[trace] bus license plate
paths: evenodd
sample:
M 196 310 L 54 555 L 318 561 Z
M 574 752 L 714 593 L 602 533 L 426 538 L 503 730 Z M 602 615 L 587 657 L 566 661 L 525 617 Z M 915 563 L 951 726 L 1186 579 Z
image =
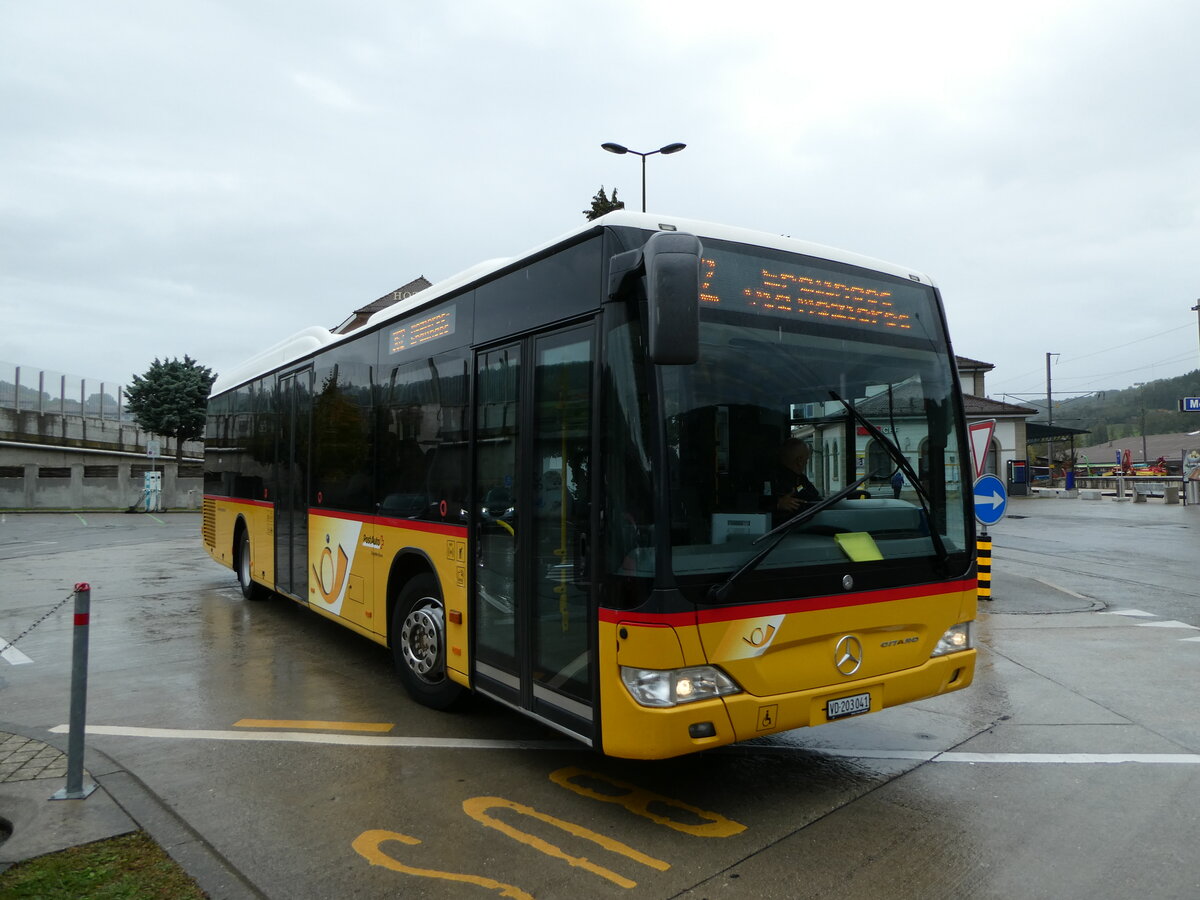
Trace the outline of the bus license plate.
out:
M 834 699 L 827 702 L 826 712 L 827 718 L 831 720 L 835 719 L 869 712 L 871 707 L 871 696 L 868 692 L 848 697 Z

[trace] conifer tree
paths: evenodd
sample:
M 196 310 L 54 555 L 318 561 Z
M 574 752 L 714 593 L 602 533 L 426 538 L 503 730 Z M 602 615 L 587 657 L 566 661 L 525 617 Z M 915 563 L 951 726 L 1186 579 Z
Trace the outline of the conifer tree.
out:
M 126 408 L 133 414 L 138 425 L 146 432 L 176 439 L 176 463 L 181 462 L 183 441 L 201 438 L 204 433 L 208 394 L 216 376 L 211 370 L 185 355 L 183 360 L 160 361 L 157 357 L 143 376 L 133 375 L 133 382 L 126 392 Z
M 599 191 L 592 199 L 591 208 L 582 212 L 589 221 L 597 218 L 609 212 L 625 208 L 625 203 L 617 198 L 618 189 L 614 188 L 610 199 L 606 194 L 603 184 Z

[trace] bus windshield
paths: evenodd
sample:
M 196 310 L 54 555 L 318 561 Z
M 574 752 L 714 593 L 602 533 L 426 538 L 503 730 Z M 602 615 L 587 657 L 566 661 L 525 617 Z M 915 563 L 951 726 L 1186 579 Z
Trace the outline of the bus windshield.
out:
M 862 482 L 847 497 L 799 521 L 755 567 L 761 571 L 905 564 L 963 552 L 968 539 L 954 374 L 935 293 L 928 285 L 880 273 L 765 249 L 705 240 L 699 363 L 657 368 L 663 405 L 659 412 L 668 470 L 657 486 L 668 491 L 671 568 L 676 576 L 722 577 L 744 565 L 778 537 L 761 538 L 819 502 Z M 620 548 L 622 571 L 648 577 L 654 573 L 654 545 L 644 528 L 638 546 Z

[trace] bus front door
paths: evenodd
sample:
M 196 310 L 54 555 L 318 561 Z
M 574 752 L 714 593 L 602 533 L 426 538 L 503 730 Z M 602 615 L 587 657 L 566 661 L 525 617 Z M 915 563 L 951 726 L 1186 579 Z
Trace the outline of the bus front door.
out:
M 276 589 L 306 603 L 309 598 L 307 568 L 308 548 L 308 483 L 311 431 L 312 369 L 306 369 L 280 377 L 279 384 L 277 418 L 277 494 L 275 498 L 275 558 Z
M 590 576 L 592 467 L 594 329 L 590 325 L 538 336 L 480 353 L 476 356 L 475 429 L 475 563 L 472 583 L 476 687 L 589 741 L 594 735 L 592 666 L 595 637 L 595 608 Z

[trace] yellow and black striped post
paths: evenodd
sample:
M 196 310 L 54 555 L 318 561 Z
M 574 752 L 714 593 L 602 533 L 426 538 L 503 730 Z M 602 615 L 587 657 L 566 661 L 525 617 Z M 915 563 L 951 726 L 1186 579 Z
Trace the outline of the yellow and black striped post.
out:
M 989 534 L 985 531 L 977 536 L 977 595 L 980 600 L 992 601 L 991 578 L 992 540 Z

